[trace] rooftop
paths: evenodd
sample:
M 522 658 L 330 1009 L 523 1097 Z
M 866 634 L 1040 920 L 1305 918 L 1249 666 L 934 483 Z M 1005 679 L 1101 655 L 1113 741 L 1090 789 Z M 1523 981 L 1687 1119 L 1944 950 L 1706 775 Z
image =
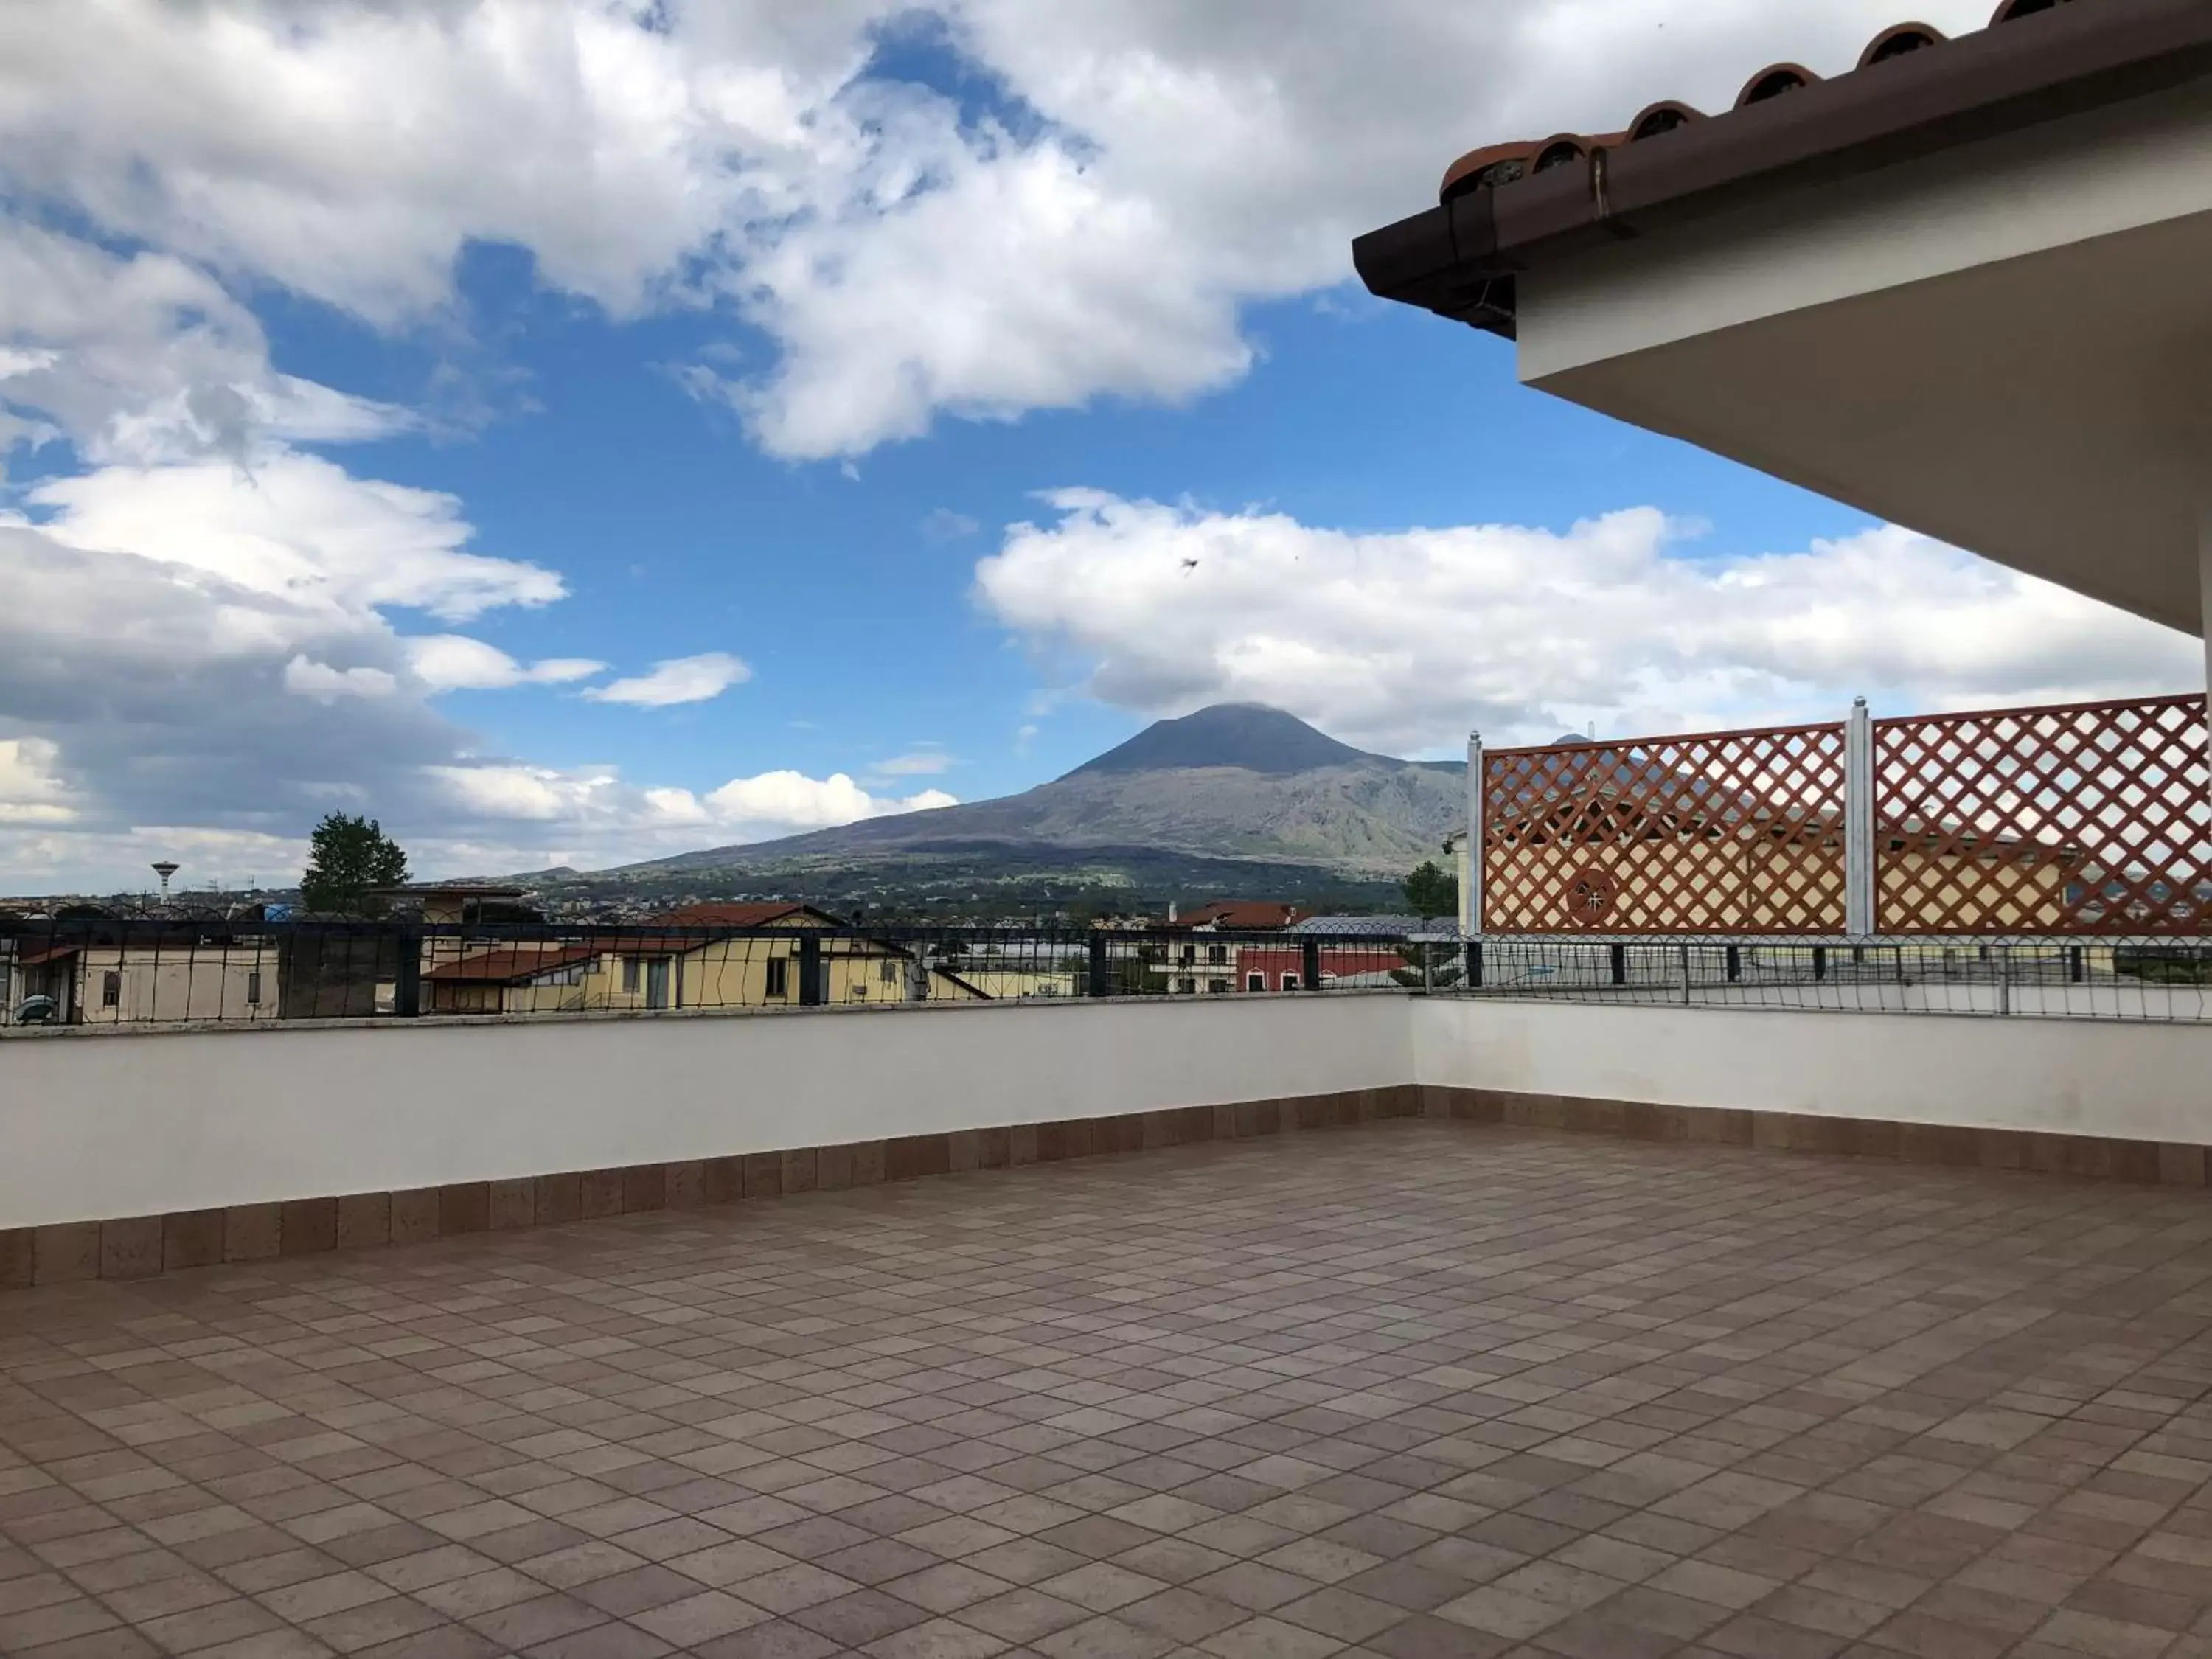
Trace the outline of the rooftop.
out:
M 1952 41 L 1925 23 L 1903 21 L 1875 34 L 1852 71 L 1826 80 L 1797 63 L 1771 64 L 1753 70 L 1730 109 L 1711 116 L 1680 100 L 1662 100 L 1630 116 L 1619 131 L 1493 141 L 1459 156 L 1445 168 L 1437 210 L 1359 239 L 1354 259 L 1371 288 L 1509 337 L 1518 332 L 1517 276 L 1533 266 L 1770 197 L 1819 190 L 1849 176 L 2179 83 L 2204 72 L 2212 52 L 2212 17 L 2191 0 L 2002 0 L 1989 28 Z
M 1406 1121 L 1257 1142 L 1190 1147 L 0 1297 L 0 1650 L 18 1655 L 179 1650 L 471 1654 L 1346 1656 L 1815 1653 L 2191 1653 L 2212 1631 L 2212 1211 L 2202 1193 Z

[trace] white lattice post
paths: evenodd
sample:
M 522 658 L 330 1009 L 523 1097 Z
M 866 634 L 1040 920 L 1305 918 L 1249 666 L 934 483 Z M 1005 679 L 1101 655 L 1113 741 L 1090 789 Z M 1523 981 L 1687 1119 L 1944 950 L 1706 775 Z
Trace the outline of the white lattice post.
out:
M 1459 922 L 1462 936 L 1469 940 L 1478 938 L 1481 933 L 1484 860 L 1484 829 L 1483 744 L 1479 732 L 1468 738 L 1464 866 L 1461 881 Z
M 1863 696 L 1856 699 L 1846 725 L 1844 816 L 1844 849 L 1845 876 L 1845 932 L 1853 938 L 1867 938 L 1876 930 L 1875 762 L 1873 732 L 1869 708 Z
M 2206 648 L 2208 697 L 2212 700 L 2212 508 L 2207 508 L 2199 519 L 2200 631 L 2204 637 Z M 2208 739 L 2212 741 L 2212 729 L 2208 729 Z

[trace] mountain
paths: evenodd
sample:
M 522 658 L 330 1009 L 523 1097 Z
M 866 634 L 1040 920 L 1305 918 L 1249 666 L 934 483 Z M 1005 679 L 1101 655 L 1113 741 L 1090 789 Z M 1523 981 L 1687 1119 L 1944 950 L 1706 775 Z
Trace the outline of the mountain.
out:
M 1443 839 L 1464 819 L 1463 764 L 1412 762 L 1364 751 L 1330 738 L 1284 710 L 1231 703 L 1156 723 L 1131 739 L 1054 781 L 1011 797 L 878 818 L 773 842 L 708 849 L 604 873 L 625 877 L 717 872 L 805 874 L 892 860 L 953 859 L 969 869 L 999 856 L 1026 866 L 1109 868 L 1157 855 L 1285 866 L 1364 880 L 1393 878 L 1438 853 Z
M 1231 768 L 1274 776 L 1367 763 L 1400 768 L 1407 763 L 1364 752 L 1328 737 L 1286 712 L 1256 703 L 1213 705 L 1182 718 L 1158 721 L 1133 738 L 1074 769 L 1068 776 Z

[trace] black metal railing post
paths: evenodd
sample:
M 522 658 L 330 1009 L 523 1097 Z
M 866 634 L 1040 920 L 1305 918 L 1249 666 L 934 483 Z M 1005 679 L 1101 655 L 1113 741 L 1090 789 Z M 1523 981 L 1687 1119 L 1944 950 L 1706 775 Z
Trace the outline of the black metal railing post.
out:
M 392 940 L 395 953 L 393 1013 L 396 1017 L 412 1018 L 422 1013 L 422 980 L 423 934 L 420 927 L 403 926 L 394 930 Z M 349 938 L 346 942 L 349 951 L 353 942 Z
M 1484 966 L 1483 945 L 1479 941 L 1470 941 L 1466 947 L 1466 984 L 1469 989 L 1480 989 L 1484 983 Z
M 1732 983 L 1741 982 L 1742 975 L 1741 949 L 1738 945 L 1730 944 L 1724 948 L 1724 972 L 1726 981 Z
M 823 960 L 820 938 L 817 933 L 809 930 L 801 933 L 799 942 L 799 1001 L 802 1006 L 821 1006 L 826 1002 L 826 986 L 823 981 Z
M 1094 932 L 1088 943 L 1088 995 L 1092 998 L 1105 998 L 1112 994 L 1108 935 L 1102 932 Z
M 1301 970 L 1301 985 L 1307 991 L 1317 991 L 1321 988 L 1322 963 L 1322 951 L 1319 940 L 1310 939 L 1302 942 Z
M 1609 948 L 1610 983 L 1617 987 L 1625 986 L 1627 982 L 1626 959 L 1626 945 L 1614 943 Z
M 1826 981 L 1828 972 L 1828 949 L 1823 945 L 1814 945 L 1812 950 L 1813 977 L 1816 982 Z

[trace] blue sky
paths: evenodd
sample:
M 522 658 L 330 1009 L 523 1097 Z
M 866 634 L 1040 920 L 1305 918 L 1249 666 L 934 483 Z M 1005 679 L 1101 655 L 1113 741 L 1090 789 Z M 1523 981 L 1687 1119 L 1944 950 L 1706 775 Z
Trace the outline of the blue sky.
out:
M 1140 0 L 956 0 L 942 8 L 485 0 L 433 7 L 27 3 L 0 28 L 0 892 L 114 885 L 166 853 L 197 879 L 289 877 L 307 824 L 333 805 L 385 817 L 431 872 L 599 865 L 1029 787 L 1163 716 L 1227 697 L 1275 702 L 1350 740 L 1401 753 L 1451 753 L 1471 724 L 1509 741 L 1589 723 L 1624 732 L 1838 711 L 1858 691 L 1896 710 L 2187 684 L 2196 646 L 1738 468 L 1518 388 L 1508 344 L 1369 299 L 1349 277 L 1350 234 L 1418 208 L 1456 148 L 1516 132 L 1603 124 L 1656 94 L 1723 102 L 1750 67 L 1780 56 L 1841 68 L 1889 14 L 1869 0 L 1796 18 L 1748 0 L 1378 4 L 1359 26 L 1315 0 L 1301 30 L 1238 8 Z M 1984 0 L 1943 0 L 1938 25 L 1978 25 Z

